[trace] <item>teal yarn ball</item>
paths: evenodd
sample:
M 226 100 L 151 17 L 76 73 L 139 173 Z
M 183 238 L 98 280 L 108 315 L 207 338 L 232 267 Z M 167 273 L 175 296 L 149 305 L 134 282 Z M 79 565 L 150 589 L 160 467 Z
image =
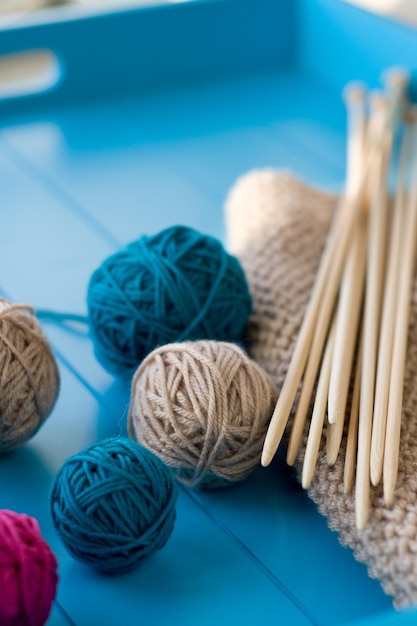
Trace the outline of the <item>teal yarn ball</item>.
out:
M 153 454 L 138 444 L 126 438 L 113 438 L 94 443 L 66 461 L 56 475 L 51 486 L 49 501 L 52 520 L 56 530 L 66 548 L 73 557 L 103 573 L 114 574 L 130 571 L 144 558 L 158 551 L 165 545 L 173 530 L 176 514 L 177 488 L 170 470 Z
M 106 259 L 91 277 L 88 288 L 87 301 L 89 322 L 97 358 L 108 371 L 117 375 L 131 375 L 144 358 L 156 347 L 170 343 L 188 340 L 209 339 L 237 342 L 243 341 L 248 318 L 251 312 L 252 304 L 247 282 L 242 268 L 237 258 L 227 253 L 220 241 L 184 226 L 174 226 L 150 237 L 144 236 Z

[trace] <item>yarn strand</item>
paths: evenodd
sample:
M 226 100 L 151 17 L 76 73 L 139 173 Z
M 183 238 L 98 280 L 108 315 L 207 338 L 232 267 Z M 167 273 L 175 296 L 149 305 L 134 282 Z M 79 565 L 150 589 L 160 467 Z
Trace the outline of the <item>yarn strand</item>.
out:
M 212 237 L 203 235 L 193 229 L 182 226 L 174 226 L 151 237 L 143 237 L 108 258 L 92 275 L 87 294 L 88 315 L 97 358 L 106 369 L 117 375 L 131 375 L 149 353 L 159 346 L 191 340 L 207 339 L 234 342 L 243 342 L 251 306 L 251 299 L 244 273 L 238 260 L 226 252 L 221 243 Z
M 24 304 L 14 304 L 0 297 L 0 453 L 23 445 L 34 435 L 51 412 L 59 392 L 59 372 L 53 353 L 34 313 L 33 308 Z
M 179 481 L 193 488 L 213 488 L 227 486 L 245 478 L 259 466 L 263 441 L 276 397 L 275 387 L 268 375 L 235 344 L 210 340 L 169 344 L 156 349 L 146 358 L 136 372 L 132 384 L 132 390 L 128 421 L 129 436 L 137 440 L 155 454 L 167 465 L 173 468 L 175 475 Z
M 176 514 L 175 510 L 177 490 L 170 470 L 164 466 L 158 458 L 136 443 L 123 438 L 114 438 L 95 443 L 66 461 L 55 477 L 50 490 L 50 509 L 54 525 L 65 546 L 73 557 L 105 573 L 116 573 L 128 571 L 137 565 L 139 561 L 163 547 L 172 532 Z

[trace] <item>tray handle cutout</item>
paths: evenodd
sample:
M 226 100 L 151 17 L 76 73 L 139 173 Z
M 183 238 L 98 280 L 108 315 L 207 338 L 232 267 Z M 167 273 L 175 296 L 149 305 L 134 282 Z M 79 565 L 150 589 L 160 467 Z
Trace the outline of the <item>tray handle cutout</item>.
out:
M 50 91 L 56 87 L 61 81 L 61 65 L 56 54 L 50 50 L 46 49 L 36 49 L 27 51 L 0 55 L 0 99 L 18 98 Z

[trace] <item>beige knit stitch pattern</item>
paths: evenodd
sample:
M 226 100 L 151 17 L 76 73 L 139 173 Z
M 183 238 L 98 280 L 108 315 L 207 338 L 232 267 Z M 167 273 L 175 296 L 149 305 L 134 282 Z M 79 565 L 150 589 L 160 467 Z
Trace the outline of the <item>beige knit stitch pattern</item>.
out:
M 24 305 L 13 304 L 0 298 L 0 453 L 19 447 L 35 434 L 54 406 L 59 390 L 59 371 L 49 344 L 31 308 Z
M 279 392 L 286 374 L 311 290 L 336 202 L 336 196 L 312 188 L 288 173 L 274 170 L 251 171 L 237 181 L 226 199 L 225 214 L 229 251 L 239 257 L 246 273 L 254 303 L 254 309 L 249 328 L 251 356 L 273 377 Z M 394 605 L 398 608 L 417 604 L 417 284 L 416 280 L 412 300 L 404 394 L 399 471 L 394 503 L 391 509 L 384 504 L 381 487 L 372 488 L 369 520 L 364 530 L 356 530 L 353 492 L 345 496 L 343 487 L 344 441 L 337 462 L 332 468 L 327 465 L 323 438 L 314 479 L 308 492 L 322 514 L 326 516 L 330 528 L 338 533 L 340 542 L 352 549 L 356 559 L 366 564 L 370 576 L 379 579 L 384 591 L 393 598 Z M 307 423 L 302 447 L 296 465 L 299 476 L 306 443 Z M 291 422 L 291 417 L 286 433 L 287 438 Z
M 263 443 L 269 421 L 277 398 L 273 380 L 240 347 L 232 343 L 208 340 L 172 343 L 158 348 L 149 354 L 137 370 L 133 379 L 129 415 L 129 435 L 160 457 L 163 462 L 172 468 L 177 479 L 190 487 L 197 488 L 223 487 L 244 479 L 259 465 Z

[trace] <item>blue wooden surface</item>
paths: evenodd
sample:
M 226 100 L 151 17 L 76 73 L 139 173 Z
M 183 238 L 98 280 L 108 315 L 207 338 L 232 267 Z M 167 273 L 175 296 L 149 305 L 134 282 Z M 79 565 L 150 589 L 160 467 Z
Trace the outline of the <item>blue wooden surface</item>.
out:
M 70 19 L 71 12 L 66 12 L 67 20 L 57 19 L 35 24 L 29 19 L 26 24 L 20 20 L 16 28 L 0 29 L 0 54 L 40 48 L 50 50 L 57 55 L 62 67 L 62 78 L 57 89 L 32 98 L 31 107 L 77 101 L 90 97 L 126 93 L 176 85 L 209 77 L 229 76 L 234 73 L 275 66 L 279 63 L 289 63 L 294 51 L 292 44 L 295 16 L 295 4 L 269 0 L 201 0 L 197 2 L 160 7 L 144 7 L 139 14 L 135 9 L 121 11 L 116 14 L 105 13 L 82 19 Z M 26 107 L 22 102 L 4 103 L 0 104 L 0 111 L 15 111 Z
M 377 15 L 365 12 L 344 2 L 336 2 L 332 0 L 298 0 L 298 43 L 296 51 L 297 63 L 312 76 L 338 92 L 343 89 L 346 82 L 353 79 L 363 81 L 372 87 L 380 87 L 379 76 L 389 66 L 400 66 L 408 69 L 412 74 L 414 80 L 416 71 L 417 41 L 415 30 L 401 23 L 386 20 Z
M 326 188 L 340 189 L 345 173 L 345 114 L 339 93 L 332 81 L 327 84 L 300 58 L 297 67 L 278 45 L 277 55 L 266 63 L 273 29 L 266 23 L 266 41 L 257 43 L 256 63 L 249 62 L 243 36 L 257 5 L 259 24 L 273 15 L 288 19 L 274 25 L 288 37 L 294 25 L 286 3 L 226 0 L 174 7 L 144 11 L 148 41 L 154 29 L 170 16 L 186 42 L 189 24 L 195 27 L 225 13 L 230 21 L 233 6 L 244 7 L 246 18 L 235 41 L 224 34 L 211 66 L 196 82 L 194 59 L 187 80 L 171 81 L 163 90 L 164 66 L 157 60 L 158 88 L 151 88 L 144 75 L 137 73 L 134 86 L 109 94 L 110 86 L 99 82 L 100 98 L 52 96 L 23 100 L 15 110 L 11 101 L 4 105 L 0 134 L 0 294 L 42 308 L 85 313 L 87 284 L 93 270 L 116 248 L 144 233 L 150 234 L 175 223 L 185 223 L 225 240 L 222 207 L 227 192 L 238 176 L 251 169 L 268 166 L 290 169 L 308 181 Z M 43 326 L 55 349 L 62 377 L 62 391 L 52 416 L 27 446 L 0 459 L 0 507 L 24 511 L 38 518 L 43 532 L 59 559 L 61 584 L 49 624 L 87 626 L 141 623 L 178 626 L 234 623 L 263 625 L 272 623 L 336 625 L 411 624 L 417 619 L 416 612 L 396 614 L 377 581 L 369 579 L 365 568 L 340 546 L 281 458 L 232 489 L 209 493 L 181 490 L 176 527 L 166 547 L 128 575 L 107 578 L 72 560 L 59 542 L 48 515 L 47 496 L 51 478 L 66 458 L 94 440 L 125 433 L 129 385 L 114 379 L 96 361 L 88 334 L 83 326 L 64 327 L 44 321 Z M 299 2 L 299 25 L 318 24 L 337 14 L 361 24 L 362 14 L 333 2 Z M 3 53 L 15 49 L 26 40 L 30 46 L 55 36 L 53 26 L 30 30 L 10 32 L 0 43 Z M 78 29 L 76 22 L 62 24 L 60 47 L 74 50 L 65 28 Z M 107 17 L 106 28 L 114 27 L 113 37 L 122 39 L 120 16 Z M 95 37 L 96 21 L 80 22 L 82 37 Z M 226 74 L 213 75 L 222 55 L 229 60 Z M 142 12 L 128 13 L 139 24 Z M 71 73 L 75 78 L 78 61 L 72 60 Z M 178 66 L 184 80 L 189 69 Z

